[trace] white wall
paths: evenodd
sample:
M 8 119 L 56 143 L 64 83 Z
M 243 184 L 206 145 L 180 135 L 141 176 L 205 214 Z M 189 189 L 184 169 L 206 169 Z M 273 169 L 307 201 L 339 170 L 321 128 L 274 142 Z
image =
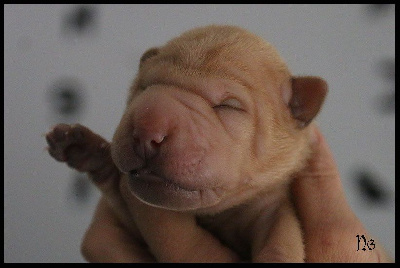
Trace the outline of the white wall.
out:
M 395 253 L 395 117 L 393 109 L 383 114 L 379 101 L 382 97 L 394 93 L 394 76 L 385 77 L 381 63 L 385 58 L 394 63 L 395 51 L 395 6 L 331 5 L 96 5 L 94 23 L 81 35 L 63 26 L 76 5 L 4 5 L 4 232 L 4 262 L 84 262 L 79 251 L 80 241 L 89 223 L 99 195 L 91 185 L 86 194 L 79 195 L 74 189 L 78 182 L 73 171 L 51 159 L 45 150 L 46 144 L 43 135 L 55 122 L 81 122 L 110 140 L 122 113 L 127 90 L 137 69 L 139 57 L 149 47 L 159 45 L 189 28 L 214 23 L 239 25 L 263 37 L 276 46 L 294 74 L 318 75 L 324 77 L 330 85 L 328 98 L 318 121 L 335 155 L 349 202 L 374 238 L 382 242 L 393 257 Z M 84 108 L 80 113 L 67 117 L 59 114 L 52 108 L 55 100 L 49 97 L 52 86 L 63 77 L 77 79 L 83 95 Z M 373 178 L 386 193 L 385 203 L 369 202 L 357 183 L 357 170 L 371 170 Z

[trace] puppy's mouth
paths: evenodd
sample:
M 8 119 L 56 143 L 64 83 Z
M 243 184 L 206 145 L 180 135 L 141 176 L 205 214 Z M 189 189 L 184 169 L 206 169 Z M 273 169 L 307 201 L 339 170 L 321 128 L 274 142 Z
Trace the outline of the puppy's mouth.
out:
M 215 204 L 219 199 L 213 189 L 194 189 L 158 174 L 151 170 L 146 168 L 130 170 L 129 175 L 129 183 L 131 192 L 142 201 L 150 205 L 171 210 L 182 211 L 191 210 L 204 207 Z
M 187 187 L 185 187 L 180 184 L 176 183 L 162 175 L 160 175 L 149 169 L 145 168 L 140 168 L 142 169 L 136 169 L 129 171 L 130 179 L 133 183 L 142 183 L 147 184 L 150 186 L 153 184 L 161 184 L 163 187 L 170 188 L 177 191 L 196 191 L 196 189 L 190 189 Z

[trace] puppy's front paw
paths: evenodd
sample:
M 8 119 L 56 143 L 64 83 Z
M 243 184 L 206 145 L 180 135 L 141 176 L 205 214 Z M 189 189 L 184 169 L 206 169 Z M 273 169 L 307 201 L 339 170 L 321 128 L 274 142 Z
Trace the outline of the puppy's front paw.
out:
M 82 130 L 83 126 L 76 124 L 77 125 L 58 124 L 51 129 L 46 135 L 46 139 L 49 146 L 48 149 L 50 155 L 58 161 L 64 162 L 68 160 L 68 156 L 66 153 L 67 149 L 71 146 L 75 145 L 82 144 L 83 140 L 83 134 Z
M 109 156 L 109 143 L 101 137 L 90 130 L 86 127 L 79 124 L 70 125 L 66 124 L 58 124 L 51 129 L 46 135 L 46 139 L 49 146 L 48 149 L 49 154 L 58 161 L 65 162 L 71 167 L 83 172 L 91 171 L 97 169 Z

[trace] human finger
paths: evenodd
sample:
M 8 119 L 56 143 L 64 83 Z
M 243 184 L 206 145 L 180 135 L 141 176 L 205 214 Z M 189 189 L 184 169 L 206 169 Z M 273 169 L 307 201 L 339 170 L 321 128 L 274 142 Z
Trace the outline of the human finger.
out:
M 128 230 L 125 226 L 121 224 L 119 217 L 115 216 L 115 212 L 110 206 L 103 196 L 98 204 L 92 221 L 84 236 L 81 246 L 81 252 L 85 259 L 90 262 L 115 262 L 119 263 L 142 262 L 154 262 L 155 260 L 151 254 L 147 250 L 146 244 L 141 240 L 137 230 L 135 232 L 132 228 Z
M 307 262 L 374 262 L 385 261 L 384 251 L 379 244 L 373 250 L 361 251 L 360 252 L 357 237 L 362 235 L 368 236 L 367 231 L 356 216 L 347 202 L 337 166 L 327 143 L 320 131 L 316 126 L 312 126 L 314 135 L 313 152 L 306 168 L 298 174 L 292 185 L 292 191 L 295 204 L 304 232 L 306 259 Z

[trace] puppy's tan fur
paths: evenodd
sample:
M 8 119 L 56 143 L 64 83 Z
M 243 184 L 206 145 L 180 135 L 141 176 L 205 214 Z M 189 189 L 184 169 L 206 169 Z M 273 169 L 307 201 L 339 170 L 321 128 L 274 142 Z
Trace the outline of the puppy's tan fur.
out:
M 157 208 L 195 215 L 199 225 L 214 234 L 222 243 L 235 251 L 242 259 L 256 261 L 303 262 L 304 256 L 301 229 L 290 200 L 289 185 L 293 175 L 304 167 L 310 152 L 310 134 L 308 125 L 319 111 L 326 93 L 326 83 L 317 77 L 293 77 L 275 49 L 262 39 L 238 27 L 213 25 L 192 30 L 170 41 L 164 46 L 148 50 L 141 58 L 139 72 L 130 90 L 126 109 L 113 138 L 110 151 L 113 162 L 124 175 L 125 182 L 130 181 L 132 192 L 126 191 L 126 182 L 121 189 L 125 196 L 133 195 L 146 204 Z M 48 137 L 50 152 L 56 159 L 63 160 L 61 156 L 67 146 L 56 146 L 54 130 Z M 113 168 L 105 172 L 104 165 L 89 172 L 92 176 L 107 177 Z M 69 164 L 76 168 L 77 164 Z

